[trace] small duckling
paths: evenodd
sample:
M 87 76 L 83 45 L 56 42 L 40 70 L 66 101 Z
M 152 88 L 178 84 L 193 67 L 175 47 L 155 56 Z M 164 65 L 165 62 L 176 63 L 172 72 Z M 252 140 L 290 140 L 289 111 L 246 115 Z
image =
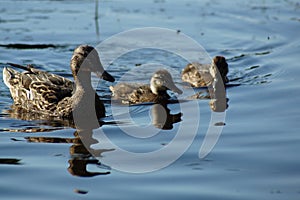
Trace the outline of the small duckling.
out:
M 219 72 L 224 84 L 229 82 L 227 75 L 229 70 L 228 69 L 228 65 L 225 58 L 222 56 L 217 56 L 215 57 L 214 57 L 211 64 L 190 63 L 183 69 L 182 74 L 182 80 L 189 83 L 194 87 L 204 87 L 212 84 L 215 79 L 217 78 L 218 72 Z
M 182 91 L 174 84 L 171 74 L 166 70 L 162 69 L 155 72 L 152 77 L 150 81 L 150 85 L 146 85 L 130 83 L 120 83 L 114 86 L 110 86 L 110 90 L 112 91 L 112 95 L 114 99 L 119 100 L 125 104 L 135 104 L 147 102 L 160 103 L 169 99 L 170 97 L 167 92 L 167 90 L 171 90 L 179 94 L 182 94 Z

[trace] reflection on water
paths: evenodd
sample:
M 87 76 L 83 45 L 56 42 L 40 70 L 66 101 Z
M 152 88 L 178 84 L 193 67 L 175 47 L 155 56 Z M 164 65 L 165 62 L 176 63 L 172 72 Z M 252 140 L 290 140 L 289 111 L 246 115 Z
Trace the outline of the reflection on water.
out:
M 207 88 L 200 88 L 201 90 L 197 92 L 193 95 L 188 97 L 188 99 L 194 100 L 199 99 L 204 99 L 210 100 L 209 103 L 209 105 L 212 111 L 215 112 L 224 112 L 228 107 L 228 103 L 229 99 L 226 95 L 227 93 L 226 91 L 228 86 L 223 84 L 223 81 L 219 81 L 219 79 L 214 79 L 213 84 L 208 86 Z M 232 86 L 229 82 L 230 87 Z
M 192 112 L 191 102 L 198 102 L 201 107 L 201 123 L 209 118 L 211 113 L 227 112 L 226 127 L 222 122 L 214 125 L 225 126 L 221 139 L 207 159 L 203 160 L 193 157 L 199 151 L 199 143 L 203 141 L 202 128 L 207 129 L 205 125 L 201 127 L 194 143 L 182 157 L 171 166 L 156 173 L 144 174 L 139 176 L 116 172 L 101 164 L 101 155 L 98 161 L 86 150 L 82 140 L 77 134 L 68 137 L 57 130 L 71 126 L 70 122 L 62 122 L 58 120 L 34 119 L 9 109 L 12 102 L 9 97 L 9 91 L 5 88 L 0 73 L 0 125 L 1 148 L 0 171 L 1 176 L 0 187 L 1 197 L 5 199 L 42 199 L 46 196 L 50 199 L 75 199 L 80 195 L 88 193 L 89 199 L 159 199 L 163 198 L 184 199 L 225 199 L 299 199 L 299 136 L 297 126 L 299 119 L 298 113 L 299 91 L 297 60 L 299 56 L 299 2 L 294 0 L 282 1 L 259 0 L 233 1 L 167 1 L 163 0 L 147 1 L 100 1 L 91 1 L 7 1 L 1 4 L 0 31 L 0 39 L 1 67 L 5 62 L 34 63 L 42 69 L 51 71 L 70 78 L 68 59 L 74 47 L 84 42 L 94 45 L 118 32 L 138 27 L 149 26 L 168 27 L 190 36 L 206 48 L 210 55 L 224 55 L 230 65 L 229 80 L 225 93 L 213 97 L 207 88 L 198 88 L 194 97 L 184 102 Z M 109 68 L 118 79 L 128 69 L 139 67 L 137 63 L 158 62 L 170 65 L 179 72 L 186 63 L 168 56 L 154 57 L 142 54 L 135 56 L 122 58 Z M 178 122 L 165 125 L 159 115 L 152 115 L 164 111 L 172 115 L 173 106 L 169 104 L 165 106 L 159 105 L 150 105 L 151 123 L 146 117 L 141 119 L 141 115 L 147 115 L 144 108 L 132 113 L 141 121 L 147 119 L 154 127 L 174 127 L 165 131 L 173 132 L 182 122 L 192 127 L 196 126 L 189 121 L 189 112 L 183 112 L 182 118 L 178 112 Z M 113 126 L 103 126 L 118 142 L 132 145 L 122 138 Z M 109 108 L 109 92 L 105 84 L 96 91 L 108 97 L 105 105 Z M 63 154 L 63 149 L 66 145 L 69 150 L 67 159 L 53 156 L 57 154 Z M 148 144 L 149 148 L 166 142 L 159 139 Z M 91 145 L 95 142 L 89 134 L 86 139 Z M 94 178 L 77 178 L 69 174 Z M 109 172 L 114 174 L 107 176 L 99 176 Z M 105 156 L 100 148 L 98 154 Z M 88 169 L 90 164 L 96 170 Z M 99 12 L 95 7 L 99 2 Z M 116 47 L 110 46 L 112 53 Z M 174 134 L 161 134 L 165 137 Z M 28 143 L 22 142 L 25 136 Z M 141 150 L 134 146 L 133 150 Z M 123 126 L 132 126 L 128 123 Z M 55 146 L 60 142 L 64 144 Z M 38 4 L 39 8 L 33 8 Z
M 215 112 L 223 112 L 228 108 L 228 104 L 227 104 L 229 99 L 226 96 L 226 87 L 223 82 L 222 79 L 218 78 L 216 79 L 215 79 L 212 85 L 209 89 L 210 91 L 211 96 L 209 104 L 212 111 Z
M 181 119 L 182 113 L 171 114 L 170 111 L 170 110 L 167 106 L 167 104 L 154 104 L 152 107 L 151 112 L 152 120 L 152 124 L 156 127 L 160 129 L 164 129 L 169 130 L 173 128 L 173 124 L 181 121 Z
M 36 127 L 29 127 L 25 129 L 13 129 L 8 131 L 11 131 L 15 132 L 17 131 L 22 132 L 20 131 L 27 132 L 45 132 L 59 130 L 64 128 L 65 127 L 75 127 L 73 120 L 72 120 L 50 117 L 47 115 L 40 114 L 35 112 L 29 112 L 14 104 L 11 104 L 10 109 L 6 109 L 2 111 L 6 116 L 14 119 L 18 119 L 28 121 L 34 121 L 34 124 L 36 124 Z
M 111 173 L 108 171 L 106 166 L 102 166 L 99 160 L 92 155 L 96 155 L 100 158 L 102 153 L 108 151 L 113 151 L 109 149 L 105 149 L 97 150 L 97 152 L 92 152 L 93 154 L 90 153 L 83 144 L 80 137 L 85 136 L 84 140 L 92 145 L 96 141 L 92 137 L 92 131 L 85 131 L 80 133 L 76 130 L 74 133 L 74 138 L 65 138 L 43 137 L 28 137 L 24 138 L 29 142 L 40 143 L 70 143 L 72 144 L 69 150 L 70 155 L 70 159 L 68 161 L 69 165 L 68 170 L 69 173 L 75 176 L 86 177 L 91 177 L 101 175 L 107 175 Z M 92 172 L 88 171 L 87 166 L 89 165 L 94 165 L 102 169 L 106 169 L 104 172 Z
M 58 144 L 56 143 L 72 144 L 69 149 L 70 158 L 68 161 L 69 165 L 68 168 L 68 172 L 74 176 L 89 177 L 100 175 L 106 175 L 111 173 L 109 166 L 102 165 L 101 162 L 102 153 L 114 151 L 114 149 L 97 149 L 89 148 L 94 144 L 96 144 L 100 141 L 93 139 L 93 130 L 89 129 L 79 130 L 75 130 L 73 138 L 38 136 L 29 136 L 25 137 L 26 141 L 33 143 L 49 143 Z M 9 110 L 2 110 L 8 118 L 24 120 L 30 122 L 31 126 L 26 126 L 25 128 L 19 127 L 12 127 L 6 130 L 4 131 L 15 132 L 39 133 L 43 132 L 47 133 L 68 127 L 76 128 L 73 120 L 51 119 L 47 116 L 40 115 L 22 110 L 17 106 L 12 105 Z M 173 124 L 181 121 L 182 113 L 171 114 L 171 110 L 169 109 L 167 104 L 153 104 L 151 107 L 151 113 L 152 123 L 154 127 L 164 130 L 170 130 L 173 128 Z M 20 164 L 18 159 L 2 159 L 0 162 L 8 164 Z M 122 125 L 122 121 L 115 122 L 111 121 L 107 122 L 101 121 L 99 126 L 106 125 Z M 88 171 L 87 166 L 89 165 L 93 165 L 101 169 L 101 171 L 93 172 Z
M 25 138 L 28 142 L 43 143 L 73 143 L 69 151 L 71 159 L 68 161 L 69 163 L 68 171 L 73 175 L 78 176 L 88 177 L 100 175 L 109 174 L 109 171 L 103 172 L 91 172 L 87 170 L 87 165 L 94 165 L 98 167 L 103 167 L 98 159 L 102 157 L 102 153 L 116 150 L 112 148 L 108 149 L 101 149 L 101 147 L 97 149 L 89 148 L 94 144 L 98 144 L 97 140 L 93 139 L 93 130 L 96 126 L 91 126 L 89 122 L 93 120 L 91 116 L 78 121 L 80 126 L 72 120 L 51 118 L 46 115 L 41 115 L 22 110 L 21 108 L 13 104 L 9 110 L 3 110 L 9 117 L 29 121 L 36 121 L 38 126 L 46 126 L 62 128 L 63 127 L 68 127 L 77 128 L 77 130 L 74 134 L 75 138 L 39 137 L 34 137 L 30 136 Z M 151 107 L 151 117 L 153 126 L 163 130 L 169 130 L 173 129 L 173 124 L 181 122 L 182 113 L 171 114 L 171 109 L 169 109 L 167 103 L 162 103 L 160 104 L 153 104 Z M 205 96 L 205 99 L 210 99 L 210 107 L 213 112 L 224 112 L 228 107 L 227 103 L 226 92 L 222 78 L 215 77 L 211 84 L 207 88 L 206 90 L 209 95 Z M 18 129 L 18 131 L 31 132 L 49 132 L 56 129 L 52 129 L 31 127 L 27 127 L 26 129 Z M 224 126 L 226 122 L 222 121 L 218 121 L 213 126 Z M 217 131 L 218 135 L 212 143 L 215 145 L 221 133 Z M 172 100 L 168 103 L 173 103 L 177 104 L 184 101 Z M 100 122 L 96 128 L 100 127 L 106 122 Z M 113 122 L 108 122 L 110 124 L 119 123 Z M 196 99 L 200 99 L 198 93 Z M 86 128 L 90 126 L 89 130 Z M 12 129 L 8 131 L 15 131 Z M 145 104 L 140 106 L 146 106 Z M 185 113 L 188 115 L 191 113 Z
M 108 167 L 102 166 L 99 160 L 93 156 L 101 157 L 101 153 L 108 151 L 112 151 L 112 149 L 98 149 L 92 152 L 88 151 L 82 142 L 84 139 L 85 145 L 89 146 L 98 142 L 92 138 L 92 130 L 78 130 L 74 132 L 74 138 L 48 137 L 41 136 L 39 137 L 30 136 L 25 138 L 28 142 L 35 143 L 68 143 L 72 144 L 69 150 L 70 156 L 68 169 L 69 173 L 75 176 L 90 177 L 100 175 L 106 175 L 111 173 L 109 171 L 101 172 L 91 172 L 87 170 L 87 165 L 94 165 L 100 168 L 108 169 Z M 35 113 L 29 112 L 20 108 L 20 107 L 13 104 L 8 110 L 4 110 L 1 112 L 5 113 L 6 117 L 23 120 L 30 122 L 33 125 L 23 128 L 19 127 L 7 129 L 5 129 L 2 131 L 17 132 L 37 133 L 40 132 L 49 132 L 62 129 L 66 127 L 70 127 L 75 128 L 75 124 L 73 120 L 55 118 L 51 118 L 47 115 L 42 115 Z M 1 159 L 0 164 L 20 164 L 18 159 L 12 159 L 9 158 L 5 159 Z M 99 121 L 99 126 L 106 124 L 114 124 L 117 122 L 107 122 Z
M 0 47 L 4 47 L 10 49 L 8 48 L 15 49 L 37 49 L 54 48 L 64 48 L 67 46 L 63 45 L 47 44 L 34 44 L 18 43 L 12 43 L 10 44 L 0 44 Z
M 1 164 L 14 165 L 20 165 L 23 164 L 19 161 L 22 161 L 20 159 L 10 158 L 0 158 L 0 166 Z

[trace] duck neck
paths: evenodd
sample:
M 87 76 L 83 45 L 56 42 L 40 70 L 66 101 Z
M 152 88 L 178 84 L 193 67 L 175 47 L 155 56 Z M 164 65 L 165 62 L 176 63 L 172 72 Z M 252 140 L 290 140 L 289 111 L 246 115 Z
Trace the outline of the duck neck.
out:
M 75 83 L 75 90 L 72 97 L 70 98 L 73 98 L 72 105 L 72 110 L 73 116 L 75 120 L 76 126 L 76 128 L 83 129 L 92 128 L 90 127 L 96 128 L 98 124 L 98 120 L 97 119 L 104 116 L 105 114 L 105 109 L 103 103 L 97 98 L 95 97 L 98 97 L 91 83 L 91 73 L 89 72 L 82 72 L 78 74 L 78 75 L 74 77 Z
M 91 72 L 82 72 L 78 74 L 74 79 L 75 79 L 75 83 L 76 87 L 75 91 L 81 90 L 84 91 L 94 91 L 94 90 L 91 84 Z
M 163 89 L 164 90 L 159 90 L 155 91 L 158 92 L 155 94 L 159 97 L 162 97 L 164 99 L 169 99 L 170 97 L 167 92 L 167 90 Z

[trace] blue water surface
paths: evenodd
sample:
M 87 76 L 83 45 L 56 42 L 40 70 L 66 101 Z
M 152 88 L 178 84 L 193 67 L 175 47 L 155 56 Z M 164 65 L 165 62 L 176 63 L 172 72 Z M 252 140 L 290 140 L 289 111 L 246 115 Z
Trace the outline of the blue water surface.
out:
M 104 162 L 114 152 L 98 145 L 97 134 L 92 132 L 82 135 L 73 127 L 63 124 L 35 119 L 24 119 L 8 114 L 13 102 L 8 89 L 4 84 L 1 72 L 0 81 L 0 199 L 204 199 L 300 199 L 300 161 L 298 153 L 300 149 L 299 120 L 299 73 L 298 60 L 300 49 L 299 33 L 300 29 L 300 4 L 296 1 L 247 0 L 241 1 L 152 0 L 144 1 L 131 0 L 127 1 L 55 1 L 46 1 L 2 1 L 0 8 L 0 65 L 2 70 L 8 61 L 20 64 L 33 64 L 39 68 L 72 79 L 69 64 L 73 49 L 80 44 L 87 44 L 95 46 L 118 33 L 136 28 L 151 27 L 159 27 L 174 30 L 174 34 L 185 34 L 200 44 L 210 56 L 225 55 L 229 65 L 229 84 L 227 88 L 228 108 L 220 137 L 213 149 L 206 157 L 200 159 L 198 153 L 208 129 L 212 114 L 208 99 L 187 100 L 189 95 L 199 91 L 205 92 L 203 88 L 194 90 L 182 83 L 179 74 L 188 61 L 173 53 L 155 49 L 146 49 L 127 53 L 119 57 L 107 67 L 108 71 L 115 76 L 118 82 L 126 74 L 129 80 L 148 83 L 153 70 L 138 68 L 150 63 L 158 63 L 173 70 L 174 80 L 179 87 L 184 88 L 184 94 L 176 96 L 182 102 L 167 105 L 171 114 L 182 113 L 181 121 L 173 124 L 167 129 L 162 129 L 155 126 L 153 113 L 154 105 L 148 104 L 128 107 L 117 104 L 111 107 L 109 86 L 115 84 L 94 81 L 98 94 L 104 100 L 108 117 L 103 120 L 109 122 L 114 121 L 114 115 L 119 115 L 117 123 L 105 124 L 100 128 L 113 143 L 130 152 L 143 153 L 158 150 L 170 144 L 182 126 L 187 127 L 186 139 L 196 130 L 196 135 L 192 142 L 177 160 L 164 168 L 146 173 L 130 173 L 118 170 Z M 135 130 L 139 127 L 141 137 L 150 129 L 158 133 L 152 137 L 146 138 L 134 138 L 122 129 Z M 143 163 L 131 162 L 132 167 L 152 163 L 148 160 Z M 107 49 L 112 52 L 117 51 L 119 43 Z M 91 145 L 98 148 L 96 153 L 87 151 Z M 200 108 L 200 115 L 195 111 L 195 107 Z M 158 156 L 163 161 L 169 157 Z M 173 48 L 181 48 L 175 42 Z M 126 113 L 130 114 L 131 120 Z

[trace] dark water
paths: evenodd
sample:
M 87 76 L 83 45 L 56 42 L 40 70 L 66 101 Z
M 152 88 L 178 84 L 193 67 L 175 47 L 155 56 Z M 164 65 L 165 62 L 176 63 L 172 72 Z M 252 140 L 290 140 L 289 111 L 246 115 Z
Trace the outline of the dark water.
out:
M 1 72 L 0 97 L 0 195 L 1 199 L 164 199 L 300 199 L 300 162 L 298 153 L 300 149 L 299 120 L 299 75 L 298 60 L 300 49 L 299 33 L 300 29 L 300 4 L 296 1 L 200 1 L 186 0 L 178 2 L 161 0 L 147 1 L 99 1 L 97 18 L 95 18 L 96 1 L 2 1 L 0 8 L 0 61 L 1 69 L 7 61 L 22 64 L 31 63 L 42 69 L 71 78 L 71 73 L 68 65 L 73 50 L 78 44 L 87 43 L 94 46 L 117 33 L 131 29 L 153 26 L 173 29 L 192 38 L 202 45 L 211 57 L 221 55 L 226 57 L 230 68 L 229 77 L 231 86 L 227 88 L 228 107 L 222 133 L 217 143 L 209 154 L 204 159 L 199 159 L 198 154 L 210 121 L 211 113 L 208 99 L 191 100 L 167 105 L 172 114 L 183 112 L 182 121 L 172 124 L 167 131 L 159 129 L 152 124 L 154 105 L 133 106 L 129 108 L 117 105 L 110 107 L 109 83 L 100 82 L 97 86 L 97 91 L 104 101 L 108 111 L 108 117 L 103 121 L 114 121 L 112 114 L 119 116 L 120 123 L 103 125 L 100 129 L 117 145 L 132 152 L 150 152 L 164 147 L 173 139 L 183 125 L 191 131 L 198 127 L 196 136 L 191 145 L 173 164 L 154 172 L 137 174 L 118 171 L 105 163 L 113 151 L 97 146 L 98 153 L 89 154 L 82 142 L 86 141 L 90 144 L 97 145 L 97 133 L 88 133 L 80 140 L 75 129 L 58 123 L 39 120 L 23 120 L 7 114 L 12 103 L 8 88 L 3 84 Z M 173 54 L 158 50 L 147 49 L 125 54 L 114 61 L 108 69 L 118 80 L 129 71 L 137 81 L 148 82 L 151 70 L 139 72 L 140 64 L 157 63 L 170 66 L 178 75 L 187 62 Z M 147 130 L 153 130 L 159 133 L 155 137 L 137 139 L 124 134 L 123 130 L 137 130 L 137 125 L 141 137 L 146 136 Z M 178 99 L 185 99 L 193 90 L 188 87 Z M 201 109 L 200 121 L 194 121 L 200 116 L 195 116 L 195 105 Z M 179 77 L 174 77 L 177 84 L 184 89 Z M 128 109 L 133 122 L 126 118 L 126 109 Z M 117 48 L 117 44 L 108 50 L 114 52 Z M 143 166 L 143 163 L 130 163 L 134 166 Z M 161 161 L 168 158 L 161 156 Z M 115 159 L 122 159 L 117 155 Z

